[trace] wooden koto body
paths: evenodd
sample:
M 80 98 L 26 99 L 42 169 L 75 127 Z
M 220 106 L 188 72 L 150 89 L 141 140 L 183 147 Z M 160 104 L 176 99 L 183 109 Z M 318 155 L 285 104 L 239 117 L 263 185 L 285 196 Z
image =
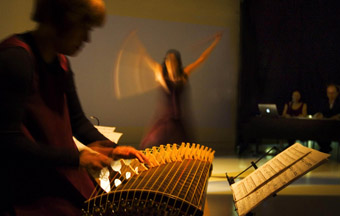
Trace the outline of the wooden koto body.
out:
M 176 144 L 145 149 L 144 152 L 152 164 L 147 168 L 136 159 L 132 160 L 130 164 L 126 164 L 125 160 L 121 160 L 122 166 L 120 172 L 110 172 L 110 190 L 105 191 L 99 188 L 96 189 L 90 199 L 85 202 L 86 206 L 83 210 L 83 215 L 89 216 L 110 215 L 131 215 L 135 216 L 140 215 L 160 215 L 164 216 L 181 215 L 203 215 L 203 210 L 205 199 L 207 181 L 211 171 L 214 151 L 203 146 L 192 144 L 183 144 L 179 147 Z

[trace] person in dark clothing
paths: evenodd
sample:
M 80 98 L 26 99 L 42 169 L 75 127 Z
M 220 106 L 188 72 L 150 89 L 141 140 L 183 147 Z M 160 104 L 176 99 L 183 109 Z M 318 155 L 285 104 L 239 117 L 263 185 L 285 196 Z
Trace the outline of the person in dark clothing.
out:
M 5 200 L 1 202 L 0 215 L 81 215 L 81 208 L 84 201 L 88 199 L 94 189 L 94 184 L 85 169 L 99 169 L 109 165 L 113 158 L 129 158 L 136 157 L 142 162 L 149 163 L 144 154 L 129 146 L 118 146 L 99 133 L 85 116 L 80 104 L 75 87 L 72 70 L 65 55 L 75 56 L 85 42 L 89 41 L 89 31 L 94 27 L 102 25 L 105 17 L 105 7 L 102 0 L 37 0 L 33 19 L 39 23 L 35 30 L 22 34 L 12 35 L 0 43 L 0 112 L 3 116 L 0 122 L 0 140 L 3 154 L 1 158 L 1 163 L 4 168 L 1 180 Z M 95 151 L 85 149 L 79 152 L 73 140 L 72 135 Z
M 296 90 L 292 92 L 292 100 L 284 105 L 282 116 L 286 118 L 297 117 L 306 117 L 307 115 L 307 104 L 302 101 L 301 99 L 301 95 L 300 91 Z M 294 144 L 296 140 L 294 139 L 288 139 L 288 146 L 290 146 Z
M 282 115 L 284 117 L 306 117 L 307 115 L 307 104 L 301 101 L 301 93 L 297 90 L 295 90 L 292 94 L 292 100 L 284 105 L 284 109 Z
M 339 87 L 333 84 L 331 84 L 327 86 L 327 96 L 328 100 L 323 101 L 320 106 L 320 112 L 316 113 L 313 117 L 320 119 L 326 118 L 324 119 L 340 120 L 340 104 L 339 91 Z M 331 140 L 317 140 L 318 144 L 320 147 L 320 151 L 327 153 L 331 152 L 332 151 L 331 144 Z
M 326 118 L 340 120 L 340 108 L 339 88 L 337 85 L 331 84 L 327 86 L 327 96 L 328 100 L 322 101 L 320 108 L 320 112 L 316 113 L 315 116 L 317 118 Z

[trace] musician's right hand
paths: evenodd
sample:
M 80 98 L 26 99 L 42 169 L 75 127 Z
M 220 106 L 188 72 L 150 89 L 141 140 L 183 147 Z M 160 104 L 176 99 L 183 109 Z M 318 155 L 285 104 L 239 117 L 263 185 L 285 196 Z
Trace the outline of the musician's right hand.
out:
M 107 166 L 109 166 L 112 160 L 112 159 L 100 153 L 93 151 L 85 149 L 81 151 L 79 157 L 79 165 L 82 167 L 89 169 L 99 170 Z
M 150 162 L 146 155 L 131 146 L 118 146 L 112 150 L 112 158 L 116 159 L 121 158 L 127 159 L 136 158 L 141 162 L 146 164 L 150 165 Z

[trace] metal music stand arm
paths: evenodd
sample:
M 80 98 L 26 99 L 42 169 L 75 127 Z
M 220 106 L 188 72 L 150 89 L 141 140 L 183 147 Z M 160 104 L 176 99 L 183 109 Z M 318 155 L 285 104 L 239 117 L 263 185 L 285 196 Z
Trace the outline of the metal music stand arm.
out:
M 234 177 L 232 176 L 228 176 L 227 171 L 225 174 L 228 182 L 230 186 L 235 183 L 235 179 L 237 178 L 249 169 L 253 167 L 254 167 L 255 171 L 258 168 L 256 164 L 262 159 L 266 156 L 270 154 L 270 153 L 273 149 L 278 150 L 275 146 L 270 149 L 254 162 L 252 161 L 251 160 L 251 165 Z M 255 214 L 251 212 L 249 212 L 245 215 L 248 216 L 254 216 Z M 276 195 L 277 194 L 272 195 L 275 197 Z M 235 211 L 237 210 L 236 208 Z
M 234 183 L 235 183 L 235 181 L 233 181 L 249 169 L 253 167 L 255 169 L 257 169 L 258 168 L 256 164 L 262 159 L 266 156 L 270 154 L 270 153 L 273 149 L 277 150 L 277 146 L 276 148 L 275 146 L 270 149 L 254 162 L 252 161 L 251 160 L 251 165 L 244 170 L 234 177 L 230 176 L 229 177 L 226 171 L 225 175 L 226 173 L 226 177 L 230 186 Z

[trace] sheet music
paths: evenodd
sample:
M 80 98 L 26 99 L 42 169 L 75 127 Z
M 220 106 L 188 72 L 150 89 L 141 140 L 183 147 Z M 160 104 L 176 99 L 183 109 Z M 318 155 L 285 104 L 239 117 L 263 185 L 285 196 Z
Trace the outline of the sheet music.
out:
M 118 143 L 118 142 L 120 138 L 123 134 L 124 133 L 116 132 L 115 131 L 115 127 L 103 126 L 95 126 L 96 129 L 106 137 L 113 142 Z M 91 151 L 95 151 L 86 146 L 80 142 L 74 137 L 73 138 L 74 140 L 76 145 L 77 145 L 78 150 L 81 151 L 86 148 L 87 149 Z
M 118 142 L 120 138 L 123 134 L 124 133 L 116 132 L 115 131 L 116 127 L 102 126 L 95 126 L 98 130 L 101 133 L 110 140 L 116 143 L 118 143 Z
M 307 148 L 300 148 L 304 146 L 298 144 L 294 144 L 294 145 L 277 155 L 276 157 L 269 161 L 242 180 L 232 185 L 233 194 L 234 196 L 234 200 L 237 201 L 243 198 L 251 193 L 259 187 L 290 166 L 297 161 L 301 159 L 311 152 L 311 150 Z
M 328 154 L 322 153 L 316 150 L 308 148 L 297 143 L 287 149 L 248 176 L 244 179 L 232 185 L 231 186 L 237 211 L 240 216 L 244 215 L 250 211 L 266 198 L 282 189 L 295 180 L 311 170 L 315 168 L 325 161 L 330 155 Z

